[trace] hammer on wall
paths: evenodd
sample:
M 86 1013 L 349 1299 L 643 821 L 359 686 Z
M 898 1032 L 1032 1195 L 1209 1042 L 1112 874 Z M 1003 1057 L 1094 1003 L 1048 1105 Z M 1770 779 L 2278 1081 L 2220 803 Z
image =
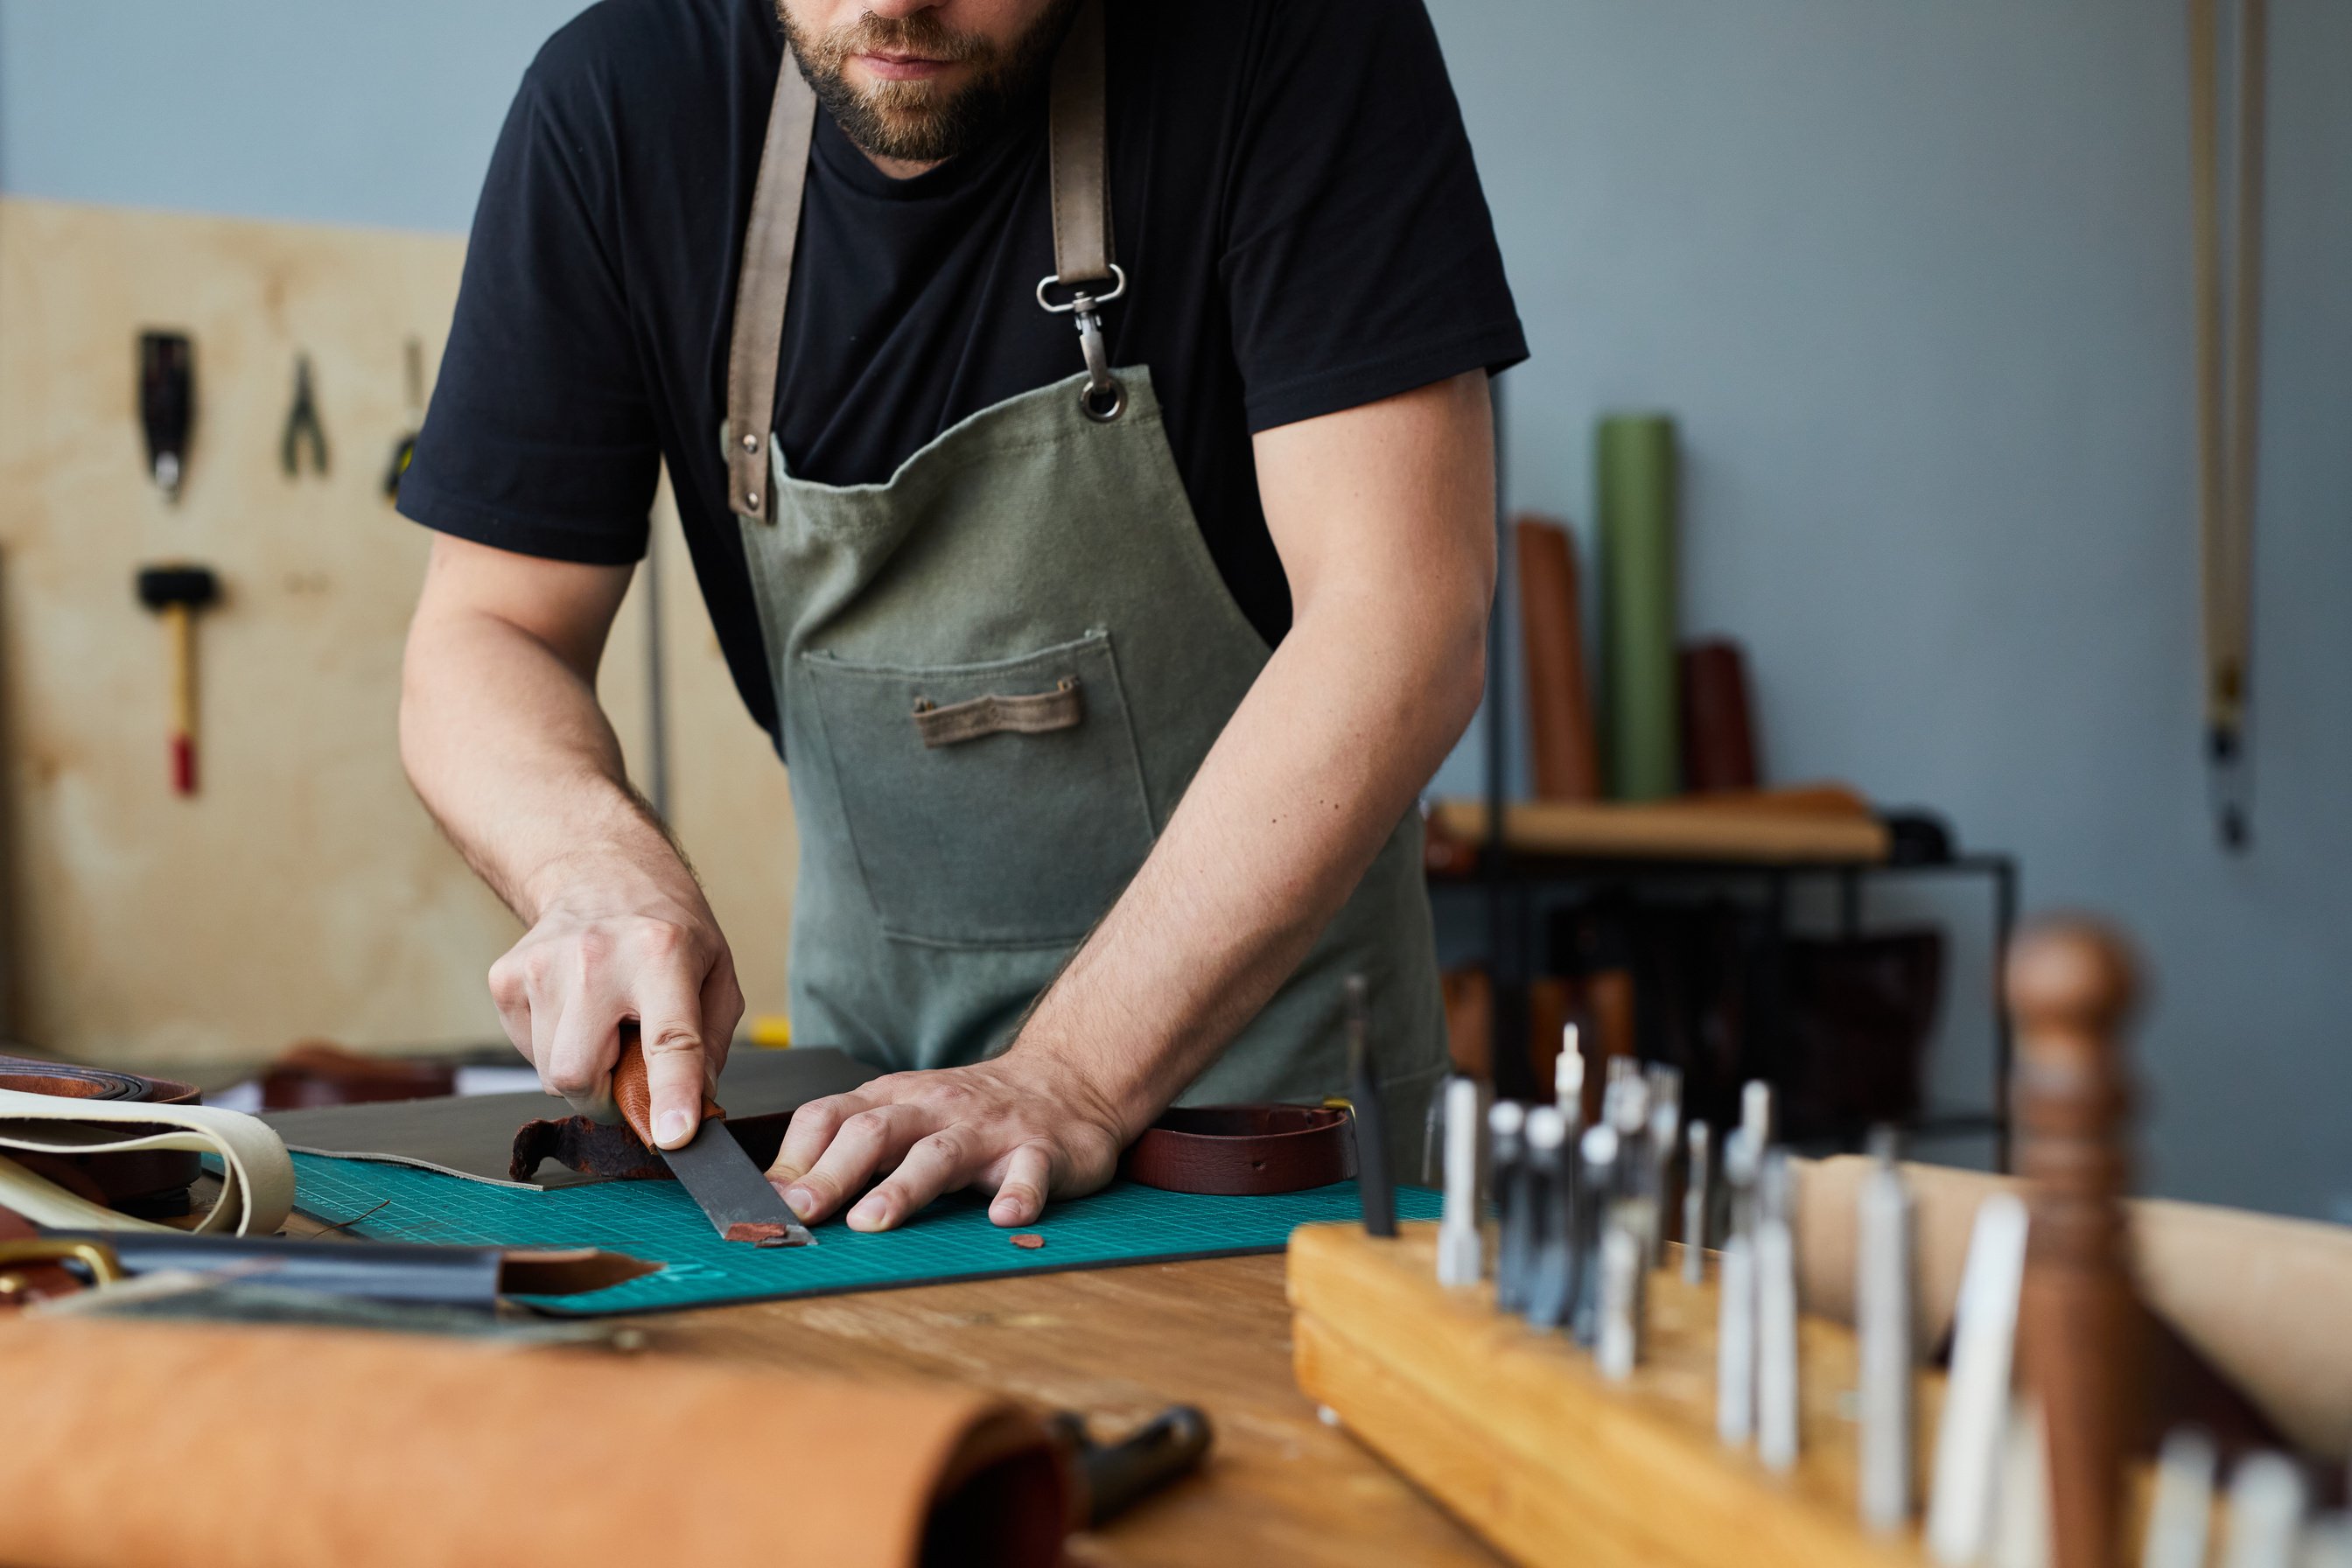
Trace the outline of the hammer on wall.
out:
M 196 612 L 216 601 L 220 588 L 214 571 L 200 565 L 175 563 L 144 567 L 137 574 L 136 589 L 141 603 L 162 616 L 167 631 L 173 680 L 174 725 L 170 742 L 173 792 L 184 795 L 196 793 L 197 712 L 194 625 Z

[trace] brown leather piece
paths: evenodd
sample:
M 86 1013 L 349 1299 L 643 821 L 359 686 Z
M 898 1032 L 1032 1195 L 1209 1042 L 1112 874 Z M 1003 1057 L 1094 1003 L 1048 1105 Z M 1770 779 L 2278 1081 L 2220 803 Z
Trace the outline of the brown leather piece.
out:
M 1139 1184 L 1177 1192 L 1226 1195 L 1259 1195 L 1304 1190 L 1349 1179 L 1356 1170 L 1347 1112 L 1334 1109 L 1293 1104 L 1171 1108 L 1126 1152 L 1120 1173 Z
M 305 1040 L 287 1049 L 268 1067 L 262 1079 L 262 1103 L 267 1110 L 289 1110 L 346 1104 L 386 1102 L 447 1096 L 456 1093 L 457 1069 L 454 1063 L 362 1055 L 327 1040 Z
M 1599 756 L 1585 661 L 1579 576 L 1574 542 L 1565 526 L 1529 515 L 1514 521 L 1528 694 L 1531 760 L 1537 797 L 1550 800 L 1594 801 L 1601 797 Z
M 1759 784 L 1759 767 L 1746 664 L 1739 644 L 1727 639 L 1706 639 L 1684 646 L 1679 654 L 1679 688 L 1684 785 L 1692 792 L 1753 791 Z
M 517 1129 L 507 1174 L 510 1181 L 530 1182 L 546 1161 L 588 1175 L 622 1180 L 672 1180 L 675 1176 L 658 1152 L 646 1147 L 626 1125 L 600 1123 L 583 1116 L 529 1121 Z M 727 1119 L 721 1124 L 757 1165 L 763 1169 L 773 1163 L 793 1114 L 787 1111 Z
M 190 1212 L 188 1189 L 201 1173 L 200 1155 L 185 1151 L 140 1150 L 84 1155 L 11 1155 L 58 1184 L 108 1206 L 148 1217 L 167 1217 Z M 200 1103 L 201 1096 L 194 1085 L 80 1065 L 0 1055 L 0 1089 L 82 1100 L 180 1105 Z M 141 1130 L 134 1121 L 119 1129 L 128 1134 Z M 89 1124 L 104 1130 L 111 1124 Z
M 912 714 L 919 736 L 926 748 L 938 749 L 1000 732 L 1039 734 L 1077 727 L 1085 719 L 1084 693 L 1076 676 L 1062 678 L 1053 691 L 1013 696 L 987 694 L 941 708 L 919 700 Z
M 85 1289 L 83 1281 L 61 1264 L 46 1263 L 0 1264 L 0 1312 Z M 37 1226 L 11 1210 L 0 1207 L 0 1243 L 35 1240 L 40 1234 Z
M 9 1442 L 0 1445 L 0 1561 L 59 1568 L 228 1562 L 248 1568 L 386 1568 L 425 1562 L 451 1568 L 666 1564 L 666 1568 L 911 1568 L 923 1560 L 1047 1567 L 1060 1553 L 1073 1498 L 1066 1463 L 1034 1416 L 975 1391 L 797 1377 L 763 1369 L 565 1351 L 508 1353 L 400 1335 L 21 1320 L 0 1323 L 0 1388 L 8 1389 Z

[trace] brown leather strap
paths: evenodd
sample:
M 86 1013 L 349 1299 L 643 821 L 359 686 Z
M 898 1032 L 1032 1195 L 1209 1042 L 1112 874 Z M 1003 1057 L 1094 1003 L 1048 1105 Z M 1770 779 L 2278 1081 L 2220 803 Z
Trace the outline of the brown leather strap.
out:
M 1108 189 L 1107 100 L 1104 19 L 1101 0 L 1082 0 L 1057 55 L 1053 70 L 1050 95 L 1051 190 L 1056 276 L 1066 285 L 1110 279 L 1113 251 Z
M 201 1173 L 201 1156 L 189 1151 L 136 1150 L 89 1154 L 33 1154 L 20 1151 L 10 1156 L 67 1189 L 117 1209 L 147 1217 L 168 1217 L 190 1212 L 189 1188 Z M 89 1066 L 0 1055 L 0 1089 L 79 1100 L 178 1105 L 200 1103 L 197 1087 L 183 1081 L 155 1079 Z
M 731 508 L 741 516 L 770 518 L 769 450 L 783 322 L 786 313 L 808 153 L 814 125 L 816 100 L 788 49 L 780 68 L 743 247 L 732 321 L 727 386 L 727 452 Z
M 999 732 L 1044 733 L 1077 727 L 1085 718 L 1084 694 L 1076 677 L 1063 677 L 1052 691 L 1015 696 L 988 694 L 940 708 L 918 699 L 913 716 L 919 735 L 926 748 L 942 748 Z
M 1356 1174 L 1348 1113 L 1331 1108 L 1276 1104 L 1171 1109 L 1126 1152 L 1121 1173 L 1142 1184 L 1178 1192 L 1226 1195 L 1265 1195 L 1328 1185 Z
M 726 453 L 730 508 L 741 516 L 772 519 L 770 447 L 781 350 L 816 100 L 788 48 L 779 71 L 744 240 L 731 324 L 727 384 Z M 1111 278 L 1112 248 L 1108 189 L 1104 36 L 1101 0 L 1082 0 L 1054 65 L 1050 92 L 1050 162 L 1055 264 L 1061 280 L 1085 282 Z

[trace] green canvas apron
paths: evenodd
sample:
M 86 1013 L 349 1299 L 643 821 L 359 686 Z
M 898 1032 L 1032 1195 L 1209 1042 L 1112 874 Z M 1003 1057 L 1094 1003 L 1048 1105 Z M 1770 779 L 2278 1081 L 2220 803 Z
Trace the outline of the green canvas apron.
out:
M 1077 317 L 1088 371 L 980 411 L 927 444 L 884 483 L 833 488 L 793 478 L 768 428 L 814 100 L 789 58 L 782 69 L 753 205 L 732 329 L 725 455 L 777 703 L 802 845 L 789 959 L 793 1035 L 895 1069 L 969 1064 L 1007 1045 L 1028 1007 L 1142 864 L 1200 763 L 1270 656 L 1207 553 L 1169 445 L 1148 368 L 1107 365 L 1099 309 L 1125 287 L 1110 258 L 1104 174 L 1100 12 L 1092 0 L 1081 7 L 1054 71 L 1051 138 L 1057 276 L 1005 309 L 1069 309 Z M 1353 972 L 1369 981 L 1370 1029 L 1404 1172 L 1417 1168 L 1422 1110 L 1444 1065 L 1444 1025 L 1417 816 L 1407 815 L 1297 972 L 1181 1097 L 1185 1104 L 1316 1100 L 1346 1090 L 1341 987 Z M 1078 280 L 1071 305 L 1050 304 L 1047 288 Z M 1084 287 L 1118 279 L 1101 300 Z

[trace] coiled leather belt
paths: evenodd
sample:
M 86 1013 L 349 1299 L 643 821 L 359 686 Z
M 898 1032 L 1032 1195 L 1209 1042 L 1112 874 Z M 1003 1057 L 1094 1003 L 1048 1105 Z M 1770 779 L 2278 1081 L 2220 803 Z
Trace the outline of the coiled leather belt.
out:
M 1129 1148 L 1122 1162 L 1122 1173 L 1139 1184 L 1173 1191 L 1221 1195 L 1260 1195 L 1304 1190 L 1349 1179 L 1356 1172 L 1351 1118 L 1343 1109 L 1272 1104 L 1171 1109 Z
M 194 1152 L 153 1149 L 76 1155 L 16 1152 L 9 1157 L 61 1186 L 110 1208 L 148 1217 L 177 1216 L 190 1212 L 189 1188 L 201 1173 L 201 1156 Z M 80 1065 L 0 1056 L 0 1089 L 76 1100 L 176 1105 L 201 1103 L 200 1091 L 192 1084 Z

